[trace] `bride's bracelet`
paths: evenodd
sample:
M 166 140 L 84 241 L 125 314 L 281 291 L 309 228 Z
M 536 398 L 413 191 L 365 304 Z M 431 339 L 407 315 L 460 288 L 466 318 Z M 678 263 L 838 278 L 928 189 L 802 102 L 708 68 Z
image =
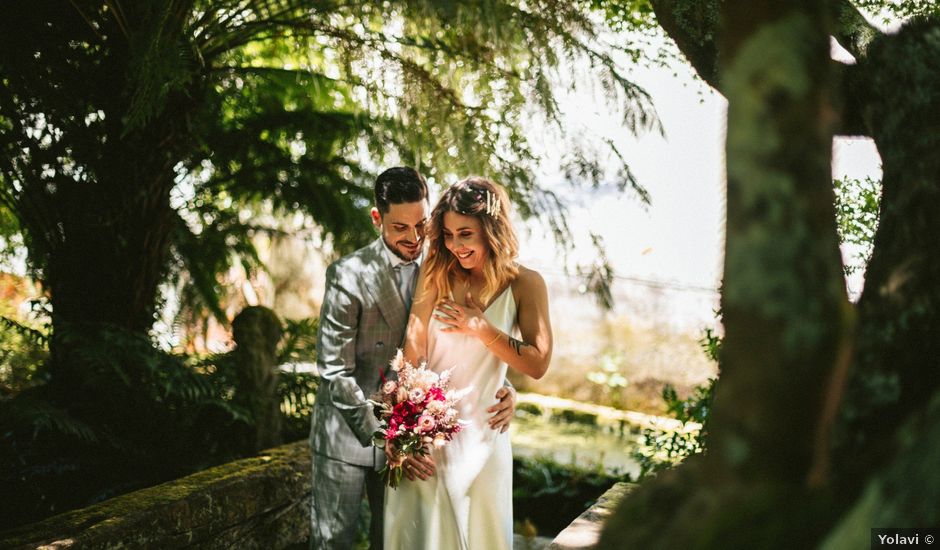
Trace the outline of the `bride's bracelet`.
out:
M 497 333 L 492 340 L 485 344 L 485 347 L 489 348 L 488 347 L 497 340 L 498 340 L 501 335 L 501 332 L 497 329 Z

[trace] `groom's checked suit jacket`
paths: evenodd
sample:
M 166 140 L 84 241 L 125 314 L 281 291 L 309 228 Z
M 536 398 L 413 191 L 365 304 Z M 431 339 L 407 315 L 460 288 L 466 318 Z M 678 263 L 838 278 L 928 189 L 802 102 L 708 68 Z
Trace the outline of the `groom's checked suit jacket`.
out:
M 370 443 L 378 422 L 366 400 L 380 386 L 380 370 L 386 368 L 403 341 L 407 315 L 383 240 L 380 236 L 375 242 L 333 263 L 326 271 L 326 289 L 320 316 L 317 349 L 317 362 L 321 380 L 314 406 L 310 440 L 315 462 L 319 455 L 362 466 L 378 466 L 384 455 Z

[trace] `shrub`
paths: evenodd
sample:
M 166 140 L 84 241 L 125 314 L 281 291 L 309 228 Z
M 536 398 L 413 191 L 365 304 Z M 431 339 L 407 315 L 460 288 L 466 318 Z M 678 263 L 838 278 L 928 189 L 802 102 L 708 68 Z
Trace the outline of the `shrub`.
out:
M 682 423 L 696 422 L 702 425 L 701 430 L 687 430 L 644 429 L 637 449 L 633 451 L 632 456 L 640 466 L 640 479 L 647 476 L 672 467 L 691 455 L 704 450 L 707 433 L 707 422 L 713 398 L 716 379 L 710 379 L 707 384 L 695 388 L 691 396 L 683 400 L 678 398 L 674 388 L 669 385 L 665 386 L 662 393 L 669 414 Z

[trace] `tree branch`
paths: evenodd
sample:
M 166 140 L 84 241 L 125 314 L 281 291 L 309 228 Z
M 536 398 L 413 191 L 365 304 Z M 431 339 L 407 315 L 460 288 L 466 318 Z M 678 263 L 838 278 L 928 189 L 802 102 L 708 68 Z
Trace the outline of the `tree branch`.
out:
M 718 70 L 717 27 L 717 3 L 710 0 L 697 0 L 691 3 L 681 0 L 651 0 L 658 23 L 674 42 L 701 78 L 716 90 L 723 93 Z M 865 102 L 863 83 L 866 77 L 857 66 L 833 62 L 839 84 L 837 92 L 839 98 L 840 116 L 836 134 L 842 136 L 869 136 L 870 132 L 862 115 Z M 880 34 L 848 0 L 837 0 L 830 9 L 835 23 L 835 37 L 843 47 L 859 60 L 866 55 L 868 44 Z
M 830 11 L 833 24 L 833 36 L 841 46 L 847 50 L 856 60 L 860 60 L 867 56 L 867 49 L 872 40 L 883 33 L 868 22 L 860 12 L 847 0 L 830 1 Z
M 836 102 L 839 113 L 835 134 L 839 136 L 871 136 L 871 130 L 865 120 L 864 114 L 864 107 L 867 102 L 865 81 L 867 78 L 861 66 L 856 64 L 850 65 L 840 63 L 833 61 L 835 74 Z
M 696 1 L 694 7 L 690 9 L 684 0 L 652 0 L 653 9 L 658 23 L 674 42 L 701 78 L 716 90 L 721 91 L 718 73 L 717 24 L 717 4 L 706 1 Z

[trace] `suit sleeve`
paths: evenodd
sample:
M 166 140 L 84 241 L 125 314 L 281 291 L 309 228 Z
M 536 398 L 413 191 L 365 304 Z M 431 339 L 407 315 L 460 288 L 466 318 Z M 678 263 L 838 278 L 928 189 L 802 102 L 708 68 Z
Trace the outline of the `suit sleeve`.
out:
M 361 307 L 361 303 L 337 277 L 335 264 L 329 267 L 326 274 L 326 288 L 321 310 L 318 333 L 318 366 L 322 379 L 328 382 L 330 399 L 363 446 L 371 445 L 373 433 L 378 427 L 378 422 L 373 413 L 372 406 L 353 377 L 356 366 L 356 343 Z

